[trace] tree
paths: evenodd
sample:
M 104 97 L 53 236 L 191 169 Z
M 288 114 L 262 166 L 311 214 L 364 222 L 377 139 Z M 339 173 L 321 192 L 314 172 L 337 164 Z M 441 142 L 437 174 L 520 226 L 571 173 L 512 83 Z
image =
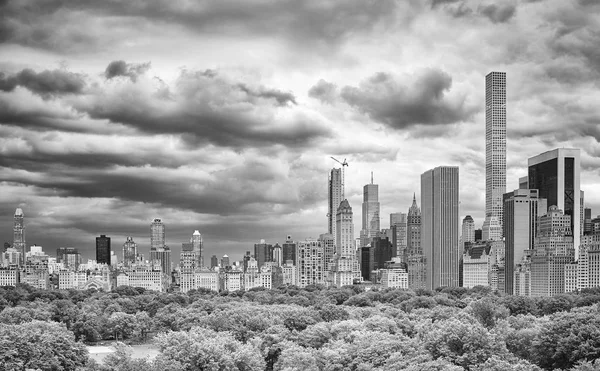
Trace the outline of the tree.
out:
M 136 316 L 134 315 L 121 312 L 116 312 L 111 314 L 107 322 L 107 330 L 114 335 L 115 340 L 131 338 L 136 330 L 137 326 Z
M 72 333 L 62 324 L 37 321 L 33 321 L 21 324 L 0 326 L 0 364 L 0 370 L 14 370 L 37 369 L 44 371 L 49 370 L 75 370 L 88 362 L 88 351 L 84 345 L 75 341 Z

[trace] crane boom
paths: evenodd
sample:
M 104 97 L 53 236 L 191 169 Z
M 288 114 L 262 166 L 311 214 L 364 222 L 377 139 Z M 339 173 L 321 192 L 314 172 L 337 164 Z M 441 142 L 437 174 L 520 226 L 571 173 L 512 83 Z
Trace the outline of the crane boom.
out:
M 342 200 L 346 199 L 345 198 L 345 167 L 349 166 L 349 165 L 344 157 L 344 159 L 343 162 L 342 162 L 335 158 L 331 156 L 330 155 L 331 159 L 332 159 L 342 165 Z

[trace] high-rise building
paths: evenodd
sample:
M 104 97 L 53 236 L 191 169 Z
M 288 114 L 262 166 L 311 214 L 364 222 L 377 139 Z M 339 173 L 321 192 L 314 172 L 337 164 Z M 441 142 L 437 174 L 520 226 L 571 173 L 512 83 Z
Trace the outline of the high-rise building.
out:
M 277 267 L 281 267 L 283 263 L 283 256 L 282 247 L 277 243 L 276 243 L 273 248 L 273 261 Z
M 111 238 L 104 235 L 99 236 L 101 237 L 96 237 L 96 260 L 98 264 L 104 264 L 111 265 Z
M 228 268 L 226 267 L 231 267 L 230 260 L 229 256 L 224 254 L 221 260 L 221 267 L 224 269 Z
M 422 235 L 421 241 L 426 267 L 426 288 L 432 290 L 440 286 L 457 287 L 459 283 L 459 250 L 458 246 L 459 216 L 459 167 L 447 166 L 440 166 L 425 172 L 421 176 Z
M 475 242 L 475 224 L 473 218 L 468 214 L 463 220 L 462 225 L 462 230 L 461 243 L 463 243 L 459 247 L 462 252 L 467 242 Z
M 282 244 L 283 261 L 284 265 L 286 262 L 291 261 L 294 266 L 296 265 L 296 242 L 294 242 L 292 238 L 289 234 L 286 239 L 285 243 Z
M 516 294 L 515 287 L 515 274 L 517 265 L 521 265 L 523 260 L 530 255 L 534 248 L 534 244 L 537 228 L 538 217 L 546 214 L 547 206 L 547 200 L 539 197 L 539 192 L 535 189 L 517 189 L 504 195 L 504 230 L 503 234 L 505 239 L 505 292 L 511 295 Z M 518 291 L 523 292 L 523 288 Z
M 324 251 L 324 266 L 325 274 L 327 275 L 327 279 L 331 279 L 333 277 L 329 277 L 329 272 L 330 274 L 333 264 L 334 256 L 336 248 L 334 241 L 336 240 L 335 236 L 328 233 L 324 233 L 319 236 L 319 240 Z
M 135 264 L 138 260 L 137 244 L 134 242 L 133 237 L 130 236 L 126 238 L 126 241 L 123 246 L 123 265 L 127 267 Z
M 57 263 L 62 263 L 65 267 L 76 271 L 81 263 L 81 255 L 77 248 L 71 247 L 58 247 L 57 252 L 56 258 Z
M 591 208 L 586 208 L 584 209 L 583 230 L 583 235 L 587 235 L 591 234 L 592 228 L 592 213 Z
M 299 287 L 303 288 L 309 285 L 323 284 L 325 279 L 324 262 L 324 250 L 319 240 L 308 239 L 297 243 L 297 272 L 298 276 L 297 281 Z
M 337 210 L 339 206 L 342 201 L 343 189 L 342 169 L 333 168 L 329 174 L 328 185 L 328 215 L 327 213 L 328 221 L 328 233 L 332 235 L 335 239 L 337 235 L 336 232 L 336 218 Z M 334 240 L 334 246 L 337 245 L 337 241 Z
M 218 259 L 216 255 L 212 255 L 211 260 L 211 269 L 213 269 L 219 265 Z
M 201 268 L 204 267 L 204 250 L 203 241 L 201 233 L 197 230 L 195 230 L 192 236 L 191 241 L 193 247 L 193 251 L 195 251 L 196 252 L 198 261 L 197 262 L 197 267 Z
M 549 207 L 547 214 L 538 218 L 538 228 L 535 240 L 534 249 L 531 259 L 531 296 L 537 297 L 542 296 L 552 296 L 565 292 L 565 265 L 573 263 L 575 259 L 575 252 L 573 244 L 573 235 L 571 229 L 571 216 L 564 213 L 554 205 Z
M 161 268 L 164 274 L 170 276 L 172 270 L 171 259 L 171 249 L 167 246 L 162 247 L 164 248 L 159 248 L 155 250 L 150 250 L 150 259 L 153 265 L 160 265 Z
M 267 244 L 264 239 L 261 239 L 259 243 L 254 245 L 254 258 L 256 259 L 258 266 L 258 270 L 263 266 L 265 262 L 273 262 L 273 244 Z
M 371 184 L 364 185 L 363 192 L 362 217 L 361 244 L 364 246 L 368 245 L 371 241 L 371 239 L 377 236 L 380 230 L 380 204 L 378 200 L 378 185 L 373 183 L 373 178 L 371 178 Z
M 578 257 L 578 250 L 580 243 L 580 153 L 579 149 L 558 148 L 541 154 L 528 159 L 528 182 L 530 189 L 539 189 L 539 197 L 547 199 L 548 207 L 555 206 L 569 216 L 571 221 L 571 229 L 573 237 L 575 249 L 575 256 Z
M 502 239 L 502 226 L 498 218 L 494 216 L 489 216 L 485 218 L 482 228 L 482 241 L 489 241 L 491 240 L 498 241 Z
M 24 222 L 24 214 L 21 208 L 17 208 L 14 215 L 13 239 L 13 243 L 12 247 L 20 252 L 21 259 L 20 264 L 23 265 L 25 257 L 25 249 L 26 243 L 25 239 Z
M 337 245 L 335 247 L 334 261 L 332 266 L 333 276 L 332 282 L 335 286 L 340 287 L 353 284 L 355 278 L 359 278 L 359 271 L 357 257 L 354 245 L 354 235 L 353 212 L 347 198 L 341 202 L 337 211 L 336 220 Z
M 151 224 L 151 250 L 156 249 L 164 248 L 165 244 L 165 226 L 161 218 L 155 218 Z
M 416 195 L 413 195 L 413 201 L 411 206 L 408 211 L 407 220 L 407 246 L 408 282 L 409 288 L 413 289 L 425 288 L 426 271 L 425 262 L 421 245 L 421 224 L 422 218 L 421 211 L 417 204 Z
M 396 250 L 396 256 L 400 258 L 402 262 L 406 263 L 408 258 L 407 243 L 407 213 L 391 213 L 390 216 L 390 228 L 392 232 L 392 244 Z
M 490 217 L 495 217 L 499 226 L 500 233 L 502 231 L 503 219 L 503 196 L 506 191 L 506 72 L 490 72 L 486 77 L 486 192 L 486 204 L 485 208 L 486 218 L 486 222 Z M 486 236 L 484 227 L 484 238 L 496 239 L 494 235 Z

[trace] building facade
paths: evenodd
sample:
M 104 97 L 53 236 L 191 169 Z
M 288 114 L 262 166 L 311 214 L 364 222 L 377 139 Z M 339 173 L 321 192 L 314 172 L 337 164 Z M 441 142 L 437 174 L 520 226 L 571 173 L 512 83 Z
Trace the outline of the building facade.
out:
M 24 214 L 22 208 L 17 208 L 14 215 L 13 236 L 13 243 L 12 248 L 17 250 L 20 254 L 21 261 L 19 262 L 21 266 L 24 262 L 26 250 L 25 251 L 26 245 L 25 237 Z
M 329 174 L 328 183 L 328 212 L 327 216 L 328 220 L 328 233 L 336 238 L 337 234 L 336 229 L 336 217 L 337 211 L 343 199 L 343 180 L 342 176 L 343 174 L 342 169 L 333 168 Z M 334 246 L 337 246 L 337 241 L 334 241 Z
M 96 261 L 100 264 L 104 264 L 111 265 L 111 238 L 104 235 L 99 236 L 101 237 L 96 237 Z
M 324 259 L 324 250 L 320 242 L 321 241 L 308 239 L 304 241 L 298 242 L 297 248 L 298 252 L 297 259 L 298 263 L 297 268 L 297 275 L 298 273 L 297 283 L 299 287 L 303 288 L 309 285 L 323 284 L 325 280 Z
M 421 191 L 422 225 L 421 244 L 426 266 L 426 288 L 432 290 L 440 286 L 459 287 L 459 250 L 458 246 L 459 216 L 459 167 L 445 166 L 440 166 L 421 174 Z
M 378 184 L 373 184 L 373 180 L 371 178 L 371 184 L 368 184 L 363 187 L 362 220 L 362 228 L 360 233 L 361 243 L 362 246 L 366 246 L 370 243 L 372 238 L 377 236 L 380 230 L 380 204 L 378 200 Z
M 336 231 L 337 235 L 336 239 L 337 243 L 335 250 L 334 260 L 332 268 L 333 275 L 332 284 L 338 287 L 341 287 L 353 284 L 354 280 L 360 277 L 357 257 L 354 244 L 354 234 L 353 211 L 347 199 L 341 202 L 336 214 Z

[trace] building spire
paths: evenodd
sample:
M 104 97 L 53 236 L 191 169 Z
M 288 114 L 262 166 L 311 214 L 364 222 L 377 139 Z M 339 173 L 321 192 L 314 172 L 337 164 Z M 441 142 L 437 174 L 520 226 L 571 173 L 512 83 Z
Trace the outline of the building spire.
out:
M 417 192 L 413 193 L 413 205 L 416 206 L 416 193 Z

